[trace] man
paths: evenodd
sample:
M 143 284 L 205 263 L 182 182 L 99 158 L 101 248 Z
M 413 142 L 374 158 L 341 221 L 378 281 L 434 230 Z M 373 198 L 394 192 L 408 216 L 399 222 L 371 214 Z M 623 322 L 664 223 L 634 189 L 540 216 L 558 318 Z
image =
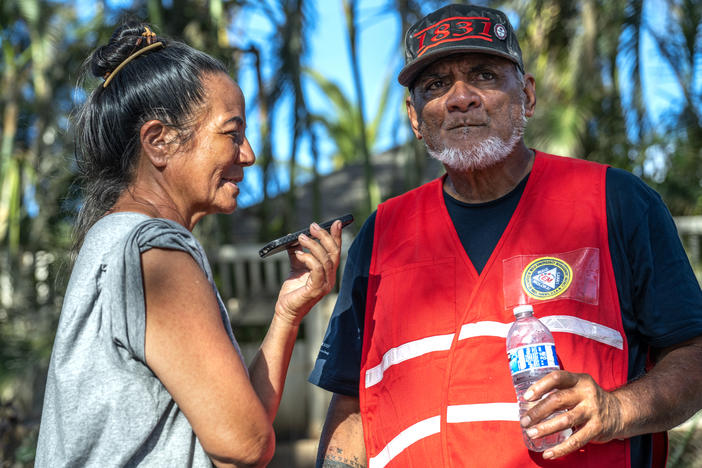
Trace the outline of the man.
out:
M 590 162 L 549 155 L 527 148 L 522 137 L 526 121 L 535 110 L 534 78 L 524 72 L 520 48 L 508 19 L 501 11 L 466 5 L 449 5 L 426 16 L 406 32 L 406 63 L 397 80 L 409 89 L 407 109 L 413 132 L 444 165 L 447 175 L 380 205 L 366 222 L 350 250 L 341 291 L 310 381 L 334 393 L 320 443 L 318 467 L 603 466 L 660 466 L 666 456 L 656 451 L 661 433 L 688 419 L 702 404 L 702 294 L 680 243 L 672 219 L 657 194 L 631 174 Z M 562 368 L 534 384 L 524 397 L 538 403 L 520 418 L 505 352 L 505 335 L 515 306 L 529 303 L 553 331 Z M 575 431 L 566 441 L 542 453 L 529 452 L 522 441 L 522 428 L 535 438 L 571 428 Z M 569 410 L 547 421 L 546 417 L 560 410 Z

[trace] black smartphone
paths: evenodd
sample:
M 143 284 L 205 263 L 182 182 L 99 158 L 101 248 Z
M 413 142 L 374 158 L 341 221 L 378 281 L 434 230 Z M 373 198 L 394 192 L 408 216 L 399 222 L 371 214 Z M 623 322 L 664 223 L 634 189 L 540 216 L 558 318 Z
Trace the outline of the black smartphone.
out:
M 290 246 L 296 244 L 299 235 L 304 233 L 305 235 L 310 236 L 309 228 L 285 235 L 268 243 L 258 251 L 261 258 L 264 258 L 275 253 L 286 250 Z M 342 224 L 342 228 L 353 222 L 353 214 L 347 214 L 318 224 L 321 228 L 329 231 L 332 225 L 336 220 L 340 220 Z

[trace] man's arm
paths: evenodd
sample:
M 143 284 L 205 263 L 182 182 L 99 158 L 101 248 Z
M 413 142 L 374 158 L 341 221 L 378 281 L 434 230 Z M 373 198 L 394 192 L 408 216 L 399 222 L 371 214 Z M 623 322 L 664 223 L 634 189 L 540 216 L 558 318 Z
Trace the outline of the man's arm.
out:
M 661 350 L 656 365 L 643 377 L 611 392 L 604 391 L 588 374 L 577 374 L 564 371 L 553 372 L 535 383 L 524 397 L 536 401 L 552 390 L 557 389 L 526 414 L 522 421 L 523 426 L 528 427 L 531 437 L 539 437 L 568 428 L 577 428 L 576 432 L 563 443 L 544 453 L 544 458 L 560 457 L 579 449 L 589 442 L 606 442 L 613 439 L 623 439 L 642 434 L 666 431 L 685 421 L 702 407 L 702 335 L 680 344 Z M 543 418 L 560 409 L 570 410 L 550 420 L 541 422 Z
M 320 440 L 316 464 L 316 468 L 363 468 L 367 466 L 362 424 L 358 397 L 347 396 L 335 393 L 332 397 Z

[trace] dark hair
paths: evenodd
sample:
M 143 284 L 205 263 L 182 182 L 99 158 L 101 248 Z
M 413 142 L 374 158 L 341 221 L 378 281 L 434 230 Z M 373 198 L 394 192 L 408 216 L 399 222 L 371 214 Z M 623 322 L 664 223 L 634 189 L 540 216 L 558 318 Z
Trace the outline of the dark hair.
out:
M 74 131 L 76 139 L 76 158 L 83 191 L 83 201 L 74 230 L 74 247 L 79 248 L 88 229 L 109 210 L 132 180 L 140 149 L 140 128 L 148 120 L 158 120 L 178 130 L 180 143 L 186 141 L 192 134 L 192 126 L 196 113 L 204 99 L 203 76 L 212 73 L 227 72 L 226 67 L 219 61 L 185 44 L 159 36 L 149 38 L 143 35 L 153 29 L 148 24 L 130 21 L 117 28 L 107 44 L 97 48 L 83 64 L 83 81 L 89 74 L 103 78 L 110 74 L 131 55 L 150 44 L 160 41 L 164 46 L 147 51 L 130 61 L 114 75 L 105 88 L 102 82 L 90 94 L 77 112 L 74 122 Z

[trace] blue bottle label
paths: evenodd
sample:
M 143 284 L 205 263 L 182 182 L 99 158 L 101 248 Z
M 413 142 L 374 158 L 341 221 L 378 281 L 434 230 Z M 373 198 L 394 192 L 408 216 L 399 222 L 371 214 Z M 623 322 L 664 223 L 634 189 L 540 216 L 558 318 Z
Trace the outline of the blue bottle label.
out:
M 557 369 L 560 367 L 557 357 L 554 344 L 548 343 L 543 344 L 536 344 L 519 347 L 508 352 L 510 371 L 513 376 L 518 373 L 529 370 L 553 368 L 551 369 Z

